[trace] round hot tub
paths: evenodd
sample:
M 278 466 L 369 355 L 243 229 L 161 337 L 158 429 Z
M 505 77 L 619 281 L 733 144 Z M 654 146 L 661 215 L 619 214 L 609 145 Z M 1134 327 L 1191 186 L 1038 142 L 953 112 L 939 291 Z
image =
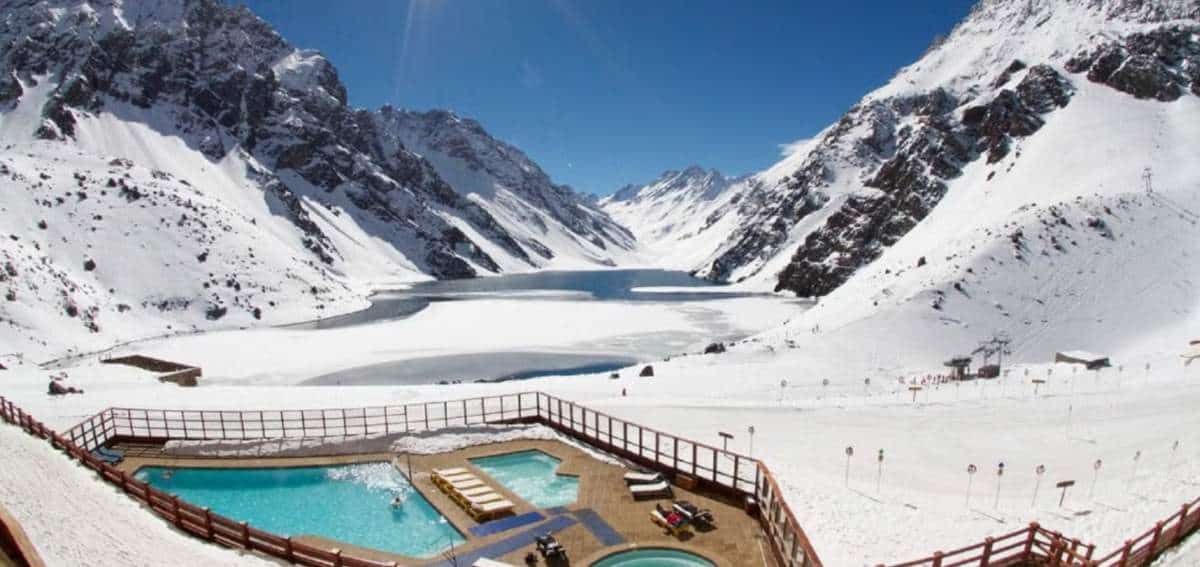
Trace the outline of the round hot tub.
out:
M 716 567 L 713 562 L 699 555 L 681 550 L 665 548 L 640 548 L 618 552 L 606 556 L 591 564 L 591 567 Z

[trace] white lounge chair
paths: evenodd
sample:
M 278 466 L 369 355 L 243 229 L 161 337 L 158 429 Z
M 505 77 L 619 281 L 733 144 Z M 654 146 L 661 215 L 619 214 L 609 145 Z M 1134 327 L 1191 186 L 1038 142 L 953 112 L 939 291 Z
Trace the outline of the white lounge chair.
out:
M 493 492 L 487 492 L 487 493 L 470 496 L 463 496 L 463 499 L 470 503 L 472 505 L 480 505 L 491 502 L 502 500 L 504 499 L 500 494 Z
M 436 478 L 443 482 L 450 484 L 461 481 L 466 480 L 477 478 L 475 475 L 468 473 L 461 473 L 456 475 L 444 476 L 439 475 L 434 478 Z
M 493 492 L 493 488 L 483 485 L 457 491 L 458 494 L 465 497 L 476 496 L 488 493 Z
M 636 484 L 652 484 L 664 481 L 664 477 L 659 472 L 646 472 L 630 471 L 623 476 L 626 483 L 631 485 Z
M 433 469 L 432 472 L 433 474 L 444 477 L 453 476 L 470 472 L 468 469 L 460 467 L 454 467 L 456 468 L 438 469 Z
M 513 511 L 514 505 L 511 501 L 502 499 L 503 500 L 494 501 L 476 505 L 472 505 L 469 510 L 470 514 L 476 521 L 480 521 Z
M 665 480 L 660 482 L 651 484 L 638 484 L 630 485 L 628 488 L 635 499 L 648 498 L 667 498 L 672 497 L 673 493 L 669 484 Z
M 471 477 L 470 479 L 457 482 L 449 483 L 444 484 L 450 489 L 456 491 L 461 491 L 465 489 L 484 486 L 484 483 L 477 478 Z

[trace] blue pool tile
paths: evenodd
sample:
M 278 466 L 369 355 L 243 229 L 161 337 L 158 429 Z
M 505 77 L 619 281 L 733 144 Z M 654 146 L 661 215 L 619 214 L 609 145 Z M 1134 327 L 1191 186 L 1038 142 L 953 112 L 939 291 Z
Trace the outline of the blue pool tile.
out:
M 605 546 L 611 546 L 625 543 L 625 539 L 602 518 L 598 513 L 591 509 L 582 509 L 574 512 L 573 515 Z
M 544 520 L 546 517 L 537 511 L 487 522 L 469 529 L 472 535 L 482 537 Z

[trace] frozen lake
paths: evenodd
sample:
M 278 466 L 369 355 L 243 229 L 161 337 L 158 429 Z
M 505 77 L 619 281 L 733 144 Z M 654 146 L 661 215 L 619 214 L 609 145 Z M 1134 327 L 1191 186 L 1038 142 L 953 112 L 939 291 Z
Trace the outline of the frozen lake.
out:
M 339 316 L 288 326 L 292 328 L 331 329 L 408 317 L 439 301 L 465 301 L 483 299 L 554 299 L 588 301 L 690 302 L 767 295 L 725 290 L 725 286 L 694 277 L 686 272 L 649 269 L 628 269 L 596 271 L 551 271 L 480 278 L 423 282 L 406 289 L 381 291 L 372 297 L 372 305 L 367 309 Z M 662 291 L 647 291 L 647 288 L 662 288 Z
M 587 325 L 586 317 L 572 317 L 571 303 L 671 304 L 686 310 L 689 304 L 700 305 L 724 300 L 755 297 L 777 299 L 771 295 L 728 290 L 724 286 L 693 277 L 685 272 L 645 269 L 593 271 L 555 271 L 462 280 L 450 280 L 421 283 L 404 290 L 390 290 L 374 295 L 370 309 L 289 327 L 295 329 L 332 330 L 406 319 L 436 303 L 454 302 L 457 307 L 469 309 L 472 301 L 494 300 L 542 302 L 557 301 L 566 303 L 559 320 L 537 322 L 532 320 L 514 321 L 510 324 Z M 524 379 L 552 375 L 576 375 L 606 372 L 680 352 L 699 340 L 730 340 L 744 336 L 748 331 L 705 309 L 693 309 L 688 314 L 704 331 L 687 333 L 666 329 L 656 333 L 600 335 L 593 341 L 564 349 L 540 350 L 534 344 L 520 345 L 514 350 L 446 354 L 403 359 L 343 369 L 306 379 L 304 385 L 352 385 L 421 384 Z

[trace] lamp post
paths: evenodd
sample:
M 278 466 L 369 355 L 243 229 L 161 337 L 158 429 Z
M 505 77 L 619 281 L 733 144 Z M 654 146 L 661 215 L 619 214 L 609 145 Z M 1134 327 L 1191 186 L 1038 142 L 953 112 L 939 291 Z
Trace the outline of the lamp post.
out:
M 1043 475 L 1046 469 L 1044 465 L 1039 464 L 1035 469 L 1036 480 L 1035 487 L 1031 504 L 1031 508 L 1036 508 L 1036 503 L 1039 490 Z
M 723 450 L 728 451 L 728 444 L 729 440 L 733 438 L 733 435 L 727 432 L 719 431 L 718 434 L 723 440 Z
M 877 458 L 878 462 L 877 481 L 877 496 L 880 492 L 882 473 L 882 468 L 884 460 L 884 449 L 879 449 Z
M 845 485 L 848 489 L 848 482 L 850 469 L 850 465 L 851 459 L 854 453 L 853 446 L 847 446 L 845 449 L 846 460 L 845 475 Z
M 1005 463 L 999 462 L 997 470 L 997 483 L 995 499 L 994 504 L 994 509 L 998 509 L 998 504 L 1000 496 L 1001 482 L 1005 467 Z
M 970 507 L 971 489 L 973 481 L 973 476 L 977 471 L 977 467 L 973 464 L 969 464 L 967 468 L 968 477 L 968 481 L 966 497 L 966 505 L 969 510 Z
M 785 379 L 780 381 L 780 385 L 779 402 L 782 405 L 784 397 L 784 392 L 789 382 Z
M 756 431 L 754 424 L 748 427 L 749 443 L 749 456 L 753 458 L 753 452 L 754 444 L 753 446 L 754 435 Z

